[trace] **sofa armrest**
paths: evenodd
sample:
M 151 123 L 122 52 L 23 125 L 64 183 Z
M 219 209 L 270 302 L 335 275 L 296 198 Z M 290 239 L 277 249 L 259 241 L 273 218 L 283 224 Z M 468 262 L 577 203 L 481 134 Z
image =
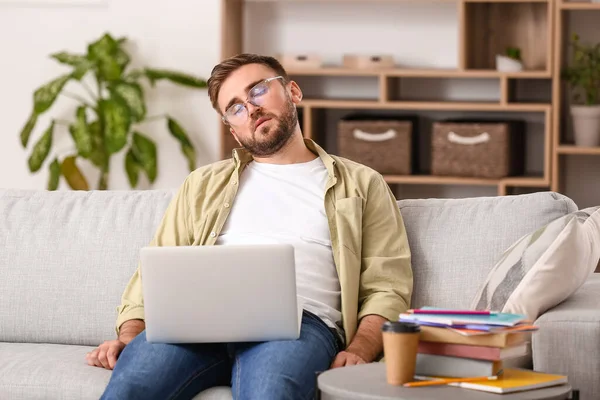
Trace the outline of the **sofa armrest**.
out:
M 532 347 L 533 367 L 537 371 L 567 375 L 570 383 L 573 388 L 580 391 L 580 399 L 584 400 L 596 398 L 600 392 L 600 381 L 597 374 L 600 369 L 600 274 L 592 274 L 580 289 L 567 300 L 540 316 L 535 323 L 540 329 L 532 335 Z

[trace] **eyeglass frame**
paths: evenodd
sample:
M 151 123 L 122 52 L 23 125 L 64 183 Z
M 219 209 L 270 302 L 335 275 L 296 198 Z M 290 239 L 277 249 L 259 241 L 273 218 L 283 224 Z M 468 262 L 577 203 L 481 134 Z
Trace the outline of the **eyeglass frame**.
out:
M 285 83 L 285 79 L 282 75 L 272 77 L 267 78 L 257 83 L 249 89 L 247 93 L 246 100 L 242 102 L 235 103 L 226 109 L 224 113 L 221 117 L 222 122 L 227 125 L 231 126 L 231 123 L 226 119 L 225 114 L 233 107 L 239 104 L 241 104 L 248 114 L 247 119 L 249 114 L 247 107 L 248 102 L 256 107 L 262 107 L 250 102 L 249 93 L 257 86 L 263 84 L 269 83 L 277 79 L 282 79 Z

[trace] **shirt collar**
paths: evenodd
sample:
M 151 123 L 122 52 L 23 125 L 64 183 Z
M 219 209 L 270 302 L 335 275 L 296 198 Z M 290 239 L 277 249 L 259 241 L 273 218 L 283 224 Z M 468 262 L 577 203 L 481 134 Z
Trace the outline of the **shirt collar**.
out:
M 304 142 L 308 149 L 315 154 L 320 157 L 328 171 L 328 175 L 331 177 L 335 177 L 335 166 L 336 162 L 324 149 L 311 139 L 304 138 Z M 253 160 L 252 156 L 246 149 L 242 148 L 235 148 L 232 152 L 235 163 L 237 168 L 241 167 L 245 167 L 249 162 Z

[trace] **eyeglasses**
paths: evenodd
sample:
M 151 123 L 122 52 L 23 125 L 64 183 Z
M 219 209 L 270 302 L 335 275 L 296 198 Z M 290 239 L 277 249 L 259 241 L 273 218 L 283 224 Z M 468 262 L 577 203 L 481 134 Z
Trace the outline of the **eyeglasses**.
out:
M 243 123 L 247 120 L 249 113 L 246 104 L 249 103 L 257 107 L 263 106 L 269 92 L 271 82 L 277 79 L 283 79 L 282 75 L 274 77 L 268 78 L 258 83 L 248 91 L 247 98 L 243 103 L 238 103 L 234 104 L 227 109 L 222 117 L 224 123 L 232 125 L 239 125 Z

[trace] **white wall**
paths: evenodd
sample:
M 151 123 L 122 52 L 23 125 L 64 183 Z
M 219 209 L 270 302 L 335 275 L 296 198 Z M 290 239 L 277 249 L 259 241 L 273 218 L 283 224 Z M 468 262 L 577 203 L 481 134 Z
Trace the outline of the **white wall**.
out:
M 182 70 L 207 79 L 214 64 L 218 62 L 220 53 L 220 0 L 193 1 L 189 0 L 152 1 L 136 0 L 106 0 L 104 5 L 68 7 L 46 6 L 20 6 L 3 4 L 0 0 L 0 120 L 2 124 L 0 139 L 0 188 L 16 188 L 37 189 L 46 187 L 47 172 L 45 167 L 33 176 L 26 167 L 29 151 L 22 148 L 18 137 L 32 107 L 33 90 L 67 70 L 47 56 L 61 50 L 84 52 L 87 44 L 107 32 L 117 37 L 128 36 L 134 64 Z M 197 148 L 199 165 L 218 160 L 219 154 L 218 122 L 205 90 L 183 89 L 162 81 L 155 90 L 148 91 L 149 115 L 167 113 L 178 119 L 187 130 Z M 170 136 L 164 124 L 157 122 L 140 127 L 156 141 L 159 148 L 159 174 L 154 188 L 170 188 L 178 186 L 188 173 L 186 161 L 179 154 L 179 145 Z M 30 147 L 48 124 L 50 116 L 70 119 L 76 103 L 68 98 L 61 98 L 38 124 L 30 142 Z M 111 189 L 129 189 L 123 166 L 123 154 L 116 154 L 111 165 Z M 58 142 L 65 145 L 70 143 L 67 131 L 61 127 L 56 136 Z M 90 184 L 95 188 L 97 175 L 91 175 Z M 68 84 L 72 91 L 77 91 L 77 84 Z
M 32 176 L 26 167 L 27 153 L 19 145 L 18 134 L 30 111 L 32 91 L 64 69 L 48 58 L 48 54 L 63 49 L 82 51 L 87 43 L 107 30 L 116 36 L 125 35 L 132 39 L 136 63 L 184 70 L 207 78 L 219 56 L 220 0 L 175 0 L 168 2 L 133 0 L 106 0 L 106 6 L 67 8 L 2 6 L 0 1 L 0 113 L 3 129 L 0 139 L 0 188 L 43 188 L 46 184 L 46 170 Z M 284 49 L 293 52 L 315 51 L 324 55 L 326 63 L 338 63 L 344 52 L 388 52 L 391 40 L 397 61 L 405 66 L 451 68 L 457 66 L 458 29 L 456 6 L 443 3 L 377 3 L 377 8 L 368 3 L 322 3 L 318 2 L 278 4 L 269 2 L 246 4 L 246 50 L 273 54 Z M 188 128 L 199 154 L 198 165 L 219 159 L 218 123 L 205 92 L 180 89 L 163 83 L 150 99 L 150 114 L 166 112 L 173 114 Z M 600 157 L 568 160 L 568 183 L 565 193 L 573 197 L 580 206 L 600 204 L 600 185 L 595 184 L 600 166 Z M 159 143 L 159 177 L 154 187 L 176 187 L 187 174 L 185 162 L 179 155 L 178 145 L 161 125 L 151 124 L 144 130 Z M 498 86 L 492 82 L 449 81 L 442 83 L 409 82 L 412 89 L 429 84 L 426 95 L 441 95 L 447 99 L 493 99 L 498 97 Z M 496 188 L 447 186 L 442 188 L 404 186 L 398 196 L 444 196 L 495 195 Z M 368 96 L 376 92 L 368 80 L 353 81 L 348 87 L 348 79 L 340 79 L 324 88 L 305 86 L 306 90 L 341 96 Z M 541 116 L 527 113 L 526 118 L 533 128 L 529 143 L 529 171 L 539 171 L 543 162 L 537 149 L 541 148 Z M 111 188 L 128 188 L 120 155 L 113 159 Z M 68 117 L 74 103 L 69 99 L 62 99 L 51 112 L 54 116 Z M 306 85 L 320 85 L 324 80 L 307 80 Z M 36 130 L 37 135 L 47 122 L 43 119 Z M 594 28 L 592 36 L 599 40 L 598 30 Z M 61 135 L 69 143 L 66 132 L 62 130 Z

